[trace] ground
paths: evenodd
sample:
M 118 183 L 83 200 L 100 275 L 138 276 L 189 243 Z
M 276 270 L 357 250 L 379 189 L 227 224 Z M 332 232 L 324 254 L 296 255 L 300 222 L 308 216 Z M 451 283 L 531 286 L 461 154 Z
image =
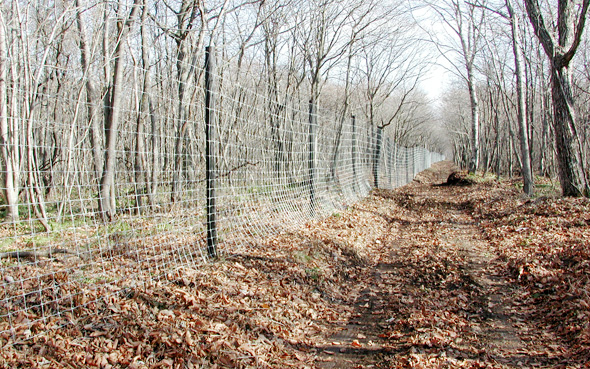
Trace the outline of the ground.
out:
M 590 367 L 590 202 L 586 199 L 565 199 L 543 196 L 530 199 L 521 195 L 518 182 L 476 178 L 449 185 L 441 185 L 455 168 L 448 162 L 439 163 L 419 175 L 414 183 L 392 191 L 375 190 L 369 198 L 322 221 L 311 223 L 299 233 L 282 233 L 272 237 L 247 239 L 249 247 L 239 254 L 224 255 L 220 260 L 194 269 L 178 267 L 161 280 L 144 279 L 135 288 L 112 286 L 98 287 L 87 292 L 89 302 L 109 289 L 104 299 L 81 306 L 75 313 L 0 339 L 2 366 L 8 368 L 24 367 L 55 368 L 287 368 L 573 368 Z M 537 189 L 549 188 L 551 183 L 541 183 Z

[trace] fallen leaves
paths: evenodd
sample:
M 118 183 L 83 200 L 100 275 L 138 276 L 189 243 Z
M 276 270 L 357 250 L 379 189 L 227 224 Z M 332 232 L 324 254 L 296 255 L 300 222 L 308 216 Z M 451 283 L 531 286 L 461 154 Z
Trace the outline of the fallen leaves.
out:
M 287 232 L 263 239 L 248 235 L 239 251 L 217 262 L 196 269 L 170 265 L 158 278 L 137 270 L 137 280 L 109 283 L 77 283 L 65 274 L 56 280 L 26 280 L 32 290 L 43 285 L 43 292 L 68 295 L 59 305 L 42 307 L 59 310 L 68 304 L 76 307 L 41 321 L 33 312 L 22 311 L 11 318 L 24 328 L 0 335 L 0 366 L 8 368 L 288 368 L 356 367 L 489 368 L 548 366 L 577 367 L 590 360 L 590 230 L 590 201 L 583 199 L 550 199 L 524 200 L 510 182 L 437 187 L 421 183 L 393 191 L 375 191 L 369 198 L 325 220 L 308 224 L 299 232 Z M 13 303 L 39 303 L 39 295 L 16 298 Z M 7 287 L 15 276 L 3 276 Z M 24 265 L 18 273 L 31 272 Z

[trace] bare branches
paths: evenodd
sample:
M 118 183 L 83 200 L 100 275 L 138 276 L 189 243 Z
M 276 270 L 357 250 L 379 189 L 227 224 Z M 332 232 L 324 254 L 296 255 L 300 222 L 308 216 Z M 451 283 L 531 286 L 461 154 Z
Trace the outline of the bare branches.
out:
M 538 38 L 542 45 L 548 55 L 553 56 L 555 55 L 555 41 L 548 30 L 543 16 L 541 12 L 539 4 L 537 0 L 524 0 L 525 5 L 532 25 Z

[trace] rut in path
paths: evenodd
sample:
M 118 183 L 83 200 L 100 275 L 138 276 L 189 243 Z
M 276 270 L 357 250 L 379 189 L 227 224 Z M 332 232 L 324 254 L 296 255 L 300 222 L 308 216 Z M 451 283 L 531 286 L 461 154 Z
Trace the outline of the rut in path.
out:
M 380 202 L 379 213 L 390 224 L 378 241 L 382 246 L 364 282 L 359 285 L 353 318 L 345 324 L 333 327 L 333 333 L 326 338 L 330 344 L 321 348 L 319 368 L 420 367 L 481 367 L 514 368 L 551 366 L 553 359 L 535 351 L 536 342 L 526 342 L 518 337 L 536 328 L 528 325 L 525 317 L 514 304 L 513 291 L 509 282 L 500 276 L 497 256 L 485 240 L 473 215 L 469 199 L 461 195 L 462 187 L 431 186 L 433 182 L 442 182 L 453 168 L 449 162 L 436 164 L 432 170 L 421 177 L 423 183 L 415 183 L 395 191 L 384 191 L 376 193 L 376 200 Z M 365 211 L 360 205 L 356 211 Z

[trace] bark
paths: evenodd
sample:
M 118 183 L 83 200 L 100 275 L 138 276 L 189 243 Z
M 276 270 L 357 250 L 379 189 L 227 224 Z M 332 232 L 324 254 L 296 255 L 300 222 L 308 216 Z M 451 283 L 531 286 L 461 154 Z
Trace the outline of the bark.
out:
M 136 162 L 143 167 L 145 182 L 149 205 L 152 209 L 155 205 L 155 195 L 157 191 L 158 183 L 159 149 L 159 134 L 157 125 L 157 121 L 152 101 L 151 85 L 152 83 L 150 67 L 150 58 L 146 24 L 147 13 L 147 9 L 144 3 L 142 13 L 141 36 L 142 64 L 142 68 L 144 71 L 144 77 L 142 93 L 141 111 L 146 113 L 149 116 L 151 125 L 151 140 L 152 147 L 151 174 L 148 175 L 149 171 L 144 163 L 146 162 L 145 155 L 141 154 L 136 157 Z M 140 135 L 142 128 L 138 120 L 136 148 L 137 153 L 144 151 L 145 147 L 140 141 Z M 140 167 L 136 167 L 136 172 L 143 169 Z
M 85 82 L 87 109 L 87 113 L 90 126 L 90 136 L 92 149 L 94 170 L 96 179 L 100 178 L 101 172 L 103 168 L 102 155 L 102 140 L 100 123 L 97 118 L 98 114 L 98 102 L 96 98 L 94 85 L 89 77 L 89 64 L 90 52 L 83 24 L 80 0 L 75 0 L 75 5 L 78 10 L 76 16 L 79 35 L 80 60 L 82 69 L 85 77 Z
M 111 90 L 109 108 L 105 117 L 106 152 L 103 171 L 100 184 L 99 208 L 104 218 L 110 220 L 114 217 L 116 211 L 114 195 L 114 181 L 116 166 L 116 152 L 119 130 L 119 124 L 120 120 L 123 88 L 123 64 L 122 53 L 125 42 L 139 7 L 140 0 L 135 0 L 134 4 L 126 21 L 120 25 L 120 31 L 117 44 L 113 53 L 114 64 L 113 81 Z
M 467 81 L 470 99 L 471 115 L 471 155 L 468 166 L 469 173 L 474 173 L 478 170 L 479 152 L 479 101 L 473 75 L 473 66 L 467 66 L 467 74 L 468 78 Z
M 8 53 L 5 30 L 5 23 L 2 14 L 0 14 L 0 146 L 3 164 L 3 189 L 7 211 L 5 220 L 8 222 L 16 222 L 19 220 L 18 207 L 18 191 L 17 187 L 19 182 L 18 167 L 14 150 L 19 148 L 11 144 L 11 141 L 18 137 L 10 137 L 8 118 L 8 106 L 7 86 L 8 68 L 9 68 L 7 56 Z M 16 133 L 12 132 L 13 136 Z
M 534 184 L 532 173 L 527 117 L 525 96 L 524 73 L 523 69 L 524 65 L 521 44 L 521 39 L 518 15 L 515 13 L 510 0 L 506 0 L 505 4 L 507 8 L 511 24 L 512 44 L 515 63 L 517 99 L 517 119 L 519 127 L 519 131 L 521 158 L 521 164 L 523 179 L 523 190 L 526 195 L 532 196 Z
M 177 85 L 178 99 L 177 111 L 178 122 L 174 148 L 174 169 L 172 181 L 171 198 L 172 203 L 180 201 L 181 183 L 182 178 L 186 177 L 185 148 L 186 133 L 189 127 L 185 98 L 186 92 L 186 86 L 190 75 L 194 69 L 192 65 L 187 66 L 187 59 L 190 50 L 189 46 L 188 37 L 193 30 L 198 15 L 199 15 L 201 24 L 205 24 L 205 12 L 202 2 L 196 2 L 183 0 L 179 11 L 175 12 L 177 20 L 178 33 L 172 34 L 172 37 L 176 43 L 177 57 L 176 62 L 178 87 Z M 202 45 L 205 27 L 201 27 L 198 33 L 197 40 L 193 43 L 195 49 L 199 49 Z
M 570 63 L 580 43 L 585 23 L 590 0 L 583 0 L 577 19 L 575 12 L 577 2 L 572 0 L 560 0 L 558 4 L 557 25 L 558 35 L 557 40 L 552 36 L 546 25 L 537 0 L 525 0 L 526 10 L 537 37 L 551 62 L 551 88 L 553 107 L 553 124 L 561 187 L 563 196 L 588 196 L 590 191 L 582 157 L 582 148 L 577 132 L 577 121 L 572 90 Z

